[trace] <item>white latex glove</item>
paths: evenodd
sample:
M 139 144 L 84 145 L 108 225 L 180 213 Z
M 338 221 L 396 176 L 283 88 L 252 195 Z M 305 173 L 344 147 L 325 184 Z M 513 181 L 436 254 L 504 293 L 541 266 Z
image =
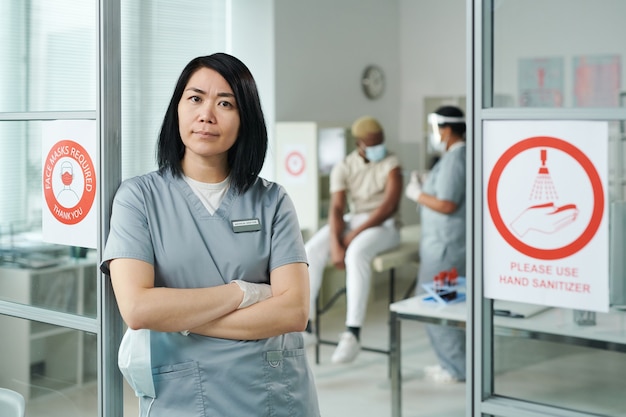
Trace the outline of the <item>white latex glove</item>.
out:
M 249 306 L 269 298 L 272 296 L 271 286 L 267 284 L 257 283 L 252 283 L 240 280 L 234 280 L 230 282 L 236 283 L 244 293 L 243 299 L 238 308 L 241 309 Z
M 426 171 L 419 174 L 418 175 L 418 180 L 420 185 L 423 185 L 428 177 L 430 173 L 430 171 Z
M 417 171 L 412 171 L 411 173 L 410 180 L 406 187 L 405 192 L 406 196 L 413 201 L 417 202 L 418 199 L 422 192 L 420 183 L 419 179 L 419 175 Z

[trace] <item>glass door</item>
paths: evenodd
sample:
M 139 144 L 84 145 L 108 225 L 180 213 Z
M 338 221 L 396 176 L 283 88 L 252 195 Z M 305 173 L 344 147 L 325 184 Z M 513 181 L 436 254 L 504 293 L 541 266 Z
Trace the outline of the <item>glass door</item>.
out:
M 625 240 L 625 183 L 624 110 L 626 50 L 621 40 L 626 33 L 619 18 L 626 13 L 626 3 L 619 1 L 566 0 L 498 1 L 473 1 L 475 66 L 473 70 L 474 180 L 473 275 L 480 278 L 473 281 L 473 356 L 476 367 L 471 393 L 475 411 L 492 416 L 580 416 L 584 415 L 623 416 L 625 411 L 626 333 L 624 246 Z M 568 212 L 575 215 L 563 222 L 549 223 Z M 524 227 L 521 222 L 533 217 Z
M 88 166 L 80 164 L 88 154 L 59 155 L 45 162 L 46 158 L 56 153 L 45 142 L 53 124 L 59 121 L 86 122 L 94 128 L 90 133 L 92 149 L 97 150 L 96 118 L 98 81 L 97 38 L 98 32 L 97 5 L 95 1 L 6 0 L 0 6 L 0 29 L 3 41 L 0 45 L 0 134 L 0 334 L 0 352 L 0 387 L 18 391 L 26 400 L 26 415 L 33 416 L 68 415 L 79 409 L 81 416 L 96 416 L 98 411 L 97 378 L 97 307 L 98 303 L 97 260 L 97 221 L 84 231 L 94 237 L 82 241 L 69 233 L 65 235 L 46 231 L 46 213 L 68 213 L 79 208 L 96 216 L 98 202 L 91 191 L 95 185 L 96 159 Z M 63 189 L 74 196 L 74 200 L 63 200 Z M 46 188 L 54 202 L 46 201 Z

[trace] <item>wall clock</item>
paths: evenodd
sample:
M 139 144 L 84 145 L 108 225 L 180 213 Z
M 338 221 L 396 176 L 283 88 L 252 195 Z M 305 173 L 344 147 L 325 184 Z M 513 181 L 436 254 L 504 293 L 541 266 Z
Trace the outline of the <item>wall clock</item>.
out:
M 379 67 L 375 65 L 368 65 L 364 70 L 361 79 L 361 83 L 364 94 L 370 99 L 376 99 L 380 97 L 383 93 L 385 88 L 385 81 L 384 74 L 383 70 Z

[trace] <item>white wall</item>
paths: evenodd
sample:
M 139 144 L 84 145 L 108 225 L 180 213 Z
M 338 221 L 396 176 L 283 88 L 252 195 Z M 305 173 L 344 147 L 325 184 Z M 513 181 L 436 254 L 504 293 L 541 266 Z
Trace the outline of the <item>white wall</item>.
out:
M 399 140 L 398 149 L 403 166 L 408 170 L 426 168 L 426 136 L 424 97 L 455 97 L 466 96 L 466 0 L 399 0 L 399 61 L 400 75 L 398 135 Z M 403 197 L 401 208 L 401 214 L 406 223 L 414 223 L 418 221 L 415 205 Z
M 312 120 L 325 123 L 341 122 L 349 126 L 353 120 L 364 114 L 370 114 L 378 118 L 384 124 L 388 140 L 392 143 L 397 142 L 398 118 L 399 64 L 397 2 L 386 0 L 326 0 L 308 1 L 276 0 L 276 112 L 277 120 L 284 121 Z M 387 87 L 382 97 L 376 100 L 369 100 L 362 94 L 360 79 L 363 69 L 369 64 L 376 64 L 383 68 L 386 75 Z
M 425 96 L 466 96 L 466 19 L 465 0 L 400 0 L 399 24 L 401 29 L 399 38 L 400 48 L 401 88 L 400 103 L 400 140 L 410 143 L 423 142 L 425 129 L 423 123 L 424 111 L 423 102 Z
M 354 119 L 367 113 L 378 118 L 385 127 L 388 148 L 399 154 L 404 170 L 421 168 L 425 159 L 421 153 L 424 147 L 423 100 L 425 96 L 454 96 L 465 95 L 465 0 L 321 0 L 313 1 L 275 0 L 276 108 L 276 121 L 315 121 L 325 123 L 341 123 L 349 126 Z M 387 87 L 383 96 L 376 100 L 368 100 L 361 91 L 360 75 L 367 64 L 377 64 L 385 70 Z M 416 206 L 403 197 L 401 211 L 405 223 L 415 223 L 417 219 Z

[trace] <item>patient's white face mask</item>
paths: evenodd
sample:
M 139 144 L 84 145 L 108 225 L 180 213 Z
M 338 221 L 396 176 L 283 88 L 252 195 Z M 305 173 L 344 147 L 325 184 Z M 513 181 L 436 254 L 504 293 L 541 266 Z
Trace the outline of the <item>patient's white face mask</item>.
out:
M 129 328 L 126 332 L 121 342 L 118 354 L 118 367 L 129 384 L 134 390 L 137 397 L 156 397 L 151 364 L 150 334 L 150 330 L 146 329 L 133 330 Z

